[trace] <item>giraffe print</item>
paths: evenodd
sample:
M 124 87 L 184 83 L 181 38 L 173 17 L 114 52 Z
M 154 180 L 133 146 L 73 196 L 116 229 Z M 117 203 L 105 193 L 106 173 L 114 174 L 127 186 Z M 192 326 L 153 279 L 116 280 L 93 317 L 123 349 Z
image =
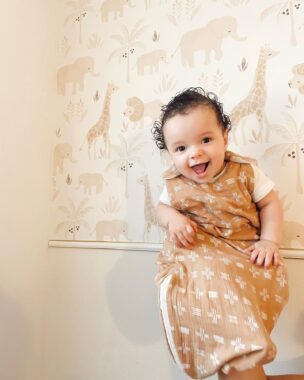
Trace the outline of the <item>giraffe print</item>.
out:
M 103 107 L 101 115 L 96 124 L 91 127 L 87 133 L 86 138 L 87 143 L 88 147 L 88 155 L 91 160 L 91 151 L 93 146 L 94 155 L 94 159 L 96 159 L 96 143 L 98 138 L 101 137 L 103 138 L 104 146 L 104 151 L 102 152 L 102 156 L 109 157 L 110 151 L 109 129 L 110 127 L 110 113 L 111 97 L 114 92 L 119 88 L 110 82 L 107 87 L 107 88 L 103 104 Z
M 145 241 L 149 240 L 149 234 L 151 230 L 151 225 L 159 226 L 159 225 L 156 214 L 156 210 L 153 204 L 152 196 L 149 182 L 147 173 L 145 174 L 136 181 L 144 186 L 144 197 L 145 201 L 144 208 L 145 226 L 143 236 L 143 240 Z
M 277 55 L 278 53 L 269 48 L 261 48 L 254 79 L 252 86 L 247 96 L 236 105 L 232 110 L 230 116 L 231 122 L 233 127 L 231 131 L 234 143 L 237 145 L 236 134 L 237 127 L 242 120 L 254 113 L 260 125 L 259 137 L 267 143 L 269 139 L 269 124 L 266 116 L 265 109 L 266 100 L 267 94 L 265 77 L 266 73 L 266 66 L 268 59 L 269 59 Z M 241 127 L 243 143 L 246 142 L 244 131 Z M 262 136 L 263 130 L 265 130 L 265 136 Z

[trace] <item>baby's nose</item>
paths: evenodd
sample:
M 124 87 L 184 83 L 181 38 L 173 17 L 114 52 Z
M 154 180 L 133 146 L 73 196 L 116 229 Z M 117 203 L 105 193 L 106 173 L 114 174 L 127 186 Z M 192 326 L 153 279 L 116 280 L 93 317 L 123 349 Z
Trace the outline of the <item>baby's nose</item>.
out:
M 191 148 L 190 154 L 191 158 L 193 158 L 199 157 L 203 154 L 203 150 L 201 146 L 194 146 L 192 147 Z

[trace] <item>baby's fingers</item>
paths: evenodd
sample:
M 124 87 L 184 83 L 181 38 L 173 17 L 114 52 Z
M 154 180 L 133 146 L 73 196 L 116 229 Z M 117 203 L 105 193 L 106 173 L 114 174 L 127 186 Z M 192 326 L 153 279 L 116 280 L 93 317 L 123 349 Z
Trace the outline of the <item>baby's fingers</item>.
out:
M 260 251 L 254 247 L 250 250 L 248 248 L 248 252 L 250 256 L 250 260 L 253 264 L 254 263 L 258 256 Z
M 184 247 L 190 249 L 193 247 L 193 238 L 190 236 L 181 232 L 177 234 L 176 234 L 172 240 L 177 247 L 182 248 Z
M 195 233 L 196 233 L 198 228 L 197 223 L 191 220 L 190 219 L 190 223 Z
M 258 249 L 256 249 L 251 255 L 250 259 L 252 263 L 254 263 L 258 266 L 262 266 L 265 260 L 266 254 L 265 252 Z
M 195 231 L 196 233 L 195 227 L 191 225 L 187 225 L 186 228 L 186 234 L 189 234 L 187 235 L 191 236 L 195 235 Z
M 272 252 L 268 252 L 265 256 L 264 266 L 267 270 L 268 269 L 273 265 L 275 265 L 276 267 L 275 260 L 275 256 Z
M 279 252 L 275 252 L 274 254 L 273 261 L 274 266 L 276 267 L 282 264 L 282 260 Z
M 254 244 L 245 249 L 245 253 L 249 254 L 252 253 L 255 248 L 255 245 Z

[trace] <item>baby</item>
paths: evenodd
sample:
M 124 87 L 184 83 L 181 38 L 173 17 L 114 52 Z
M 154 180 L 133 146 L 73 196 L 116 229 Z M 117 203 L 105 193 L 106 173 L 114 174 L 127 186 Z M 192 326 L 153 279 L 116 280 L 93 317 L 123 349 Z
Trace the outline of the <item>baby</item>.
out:
M 155 123 L 152 131 L 155 142 L 160 149 L 166 149 L 174 165 L 164 173 L 165 184 L 157 209 L 159 221 L 166 230 L 163 249 L 158 258 L 159 272 L 156 279 L 159 287 L 159 298 L 162 320 L 170 352 L 178 365 L 193 379 L 203 379 L 217 372 L 220 379 L 266 380 L 262 365 L 273 360 L 277 350 L 270 338 L 270 333 L 288 298 L 287 273 L 279 251 L 282 232 L 282 209 L 272 181 L 261 172 L 251 159 L 240 156 L 227 150 L 230 122 L 215 94 L 205 92 L 200 88 L 190 88 L 178 94 L 162 109 L 161 120 Z M 286 375 L 277 379 L 292 379 Z

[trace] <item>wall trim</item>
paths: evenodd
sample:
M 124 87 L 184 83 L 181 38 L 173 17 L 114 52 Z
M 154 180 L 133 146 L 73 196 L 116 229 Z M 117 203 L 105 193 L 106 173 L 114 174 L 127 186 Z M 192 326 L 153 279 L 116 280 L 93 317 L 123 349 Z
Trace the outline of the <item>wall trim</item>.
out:
M 58 240 L 49 240 L 48 247 L 57 248 L 67 248 L 88 249 L 111 250 L 135 251 L 158 252 L 162 249 L 162 244 L 158 243 L 132 242 L 110 242 L 88 241 L 80 241 Z M 281 249 L 280 251 L 283 257 L 288 258 L 300 259 L 304 259 L 304 250 L 298 249 Z

